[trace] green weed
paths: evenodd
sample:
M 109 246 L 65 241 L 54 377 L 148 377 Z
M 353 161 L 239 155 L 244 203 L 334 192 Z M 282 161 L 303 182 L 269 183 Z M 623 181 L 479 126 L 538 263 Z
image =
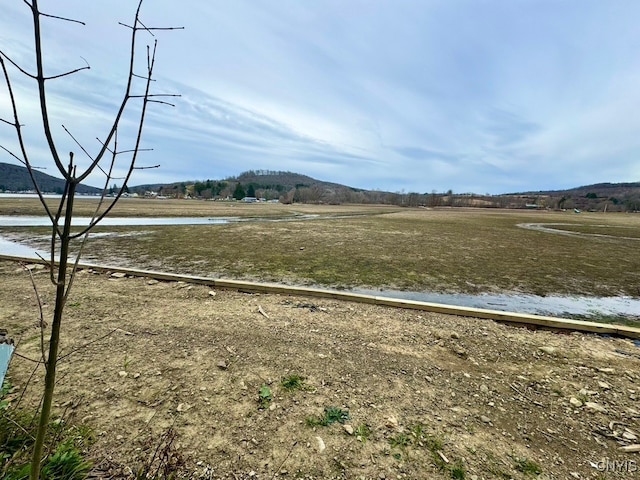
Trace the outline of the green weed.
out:
M 515 469 L 522 473 L 533 475 L 538 475 L 542 473 L 542 469 L 540 465 L 533 461 L 524 457 L 522 458 L 514 458 L 515 464 Z
M 264 409 L 268 408 L 270 403 L 273 398 L 271 389 L 266 385 L 264 384 L 260 387 L 258 399 L 259 404 L 259 408 Z
M 343 424 L 351 418 L 348 411 L 335 407 L 325 407 L 324 414 L 322 417 L 307 417 L 306 422 L 307 426 L 313 427 L 318 426 L 328 426 L 334 423 L 338 423 Z
M 355 435 L 357 440 L 363 443 L 363 444 L 367 442 L 371 434 L 371 429 L 365 424 L 361 424 L 355 429 L 354 433 Z
M 403 449 L 410 445 L 411 441 L 410 437 L 403 433 L 399 433 L 394 436 L 389 438 L 389 442 L 392 448 L 399 448 Z
M 306 378 L 299 375 L 293 374 L 284 378 L 281 382 L 281 385 L 286 391 L 305 390 L 309 388 L 304 384 Z

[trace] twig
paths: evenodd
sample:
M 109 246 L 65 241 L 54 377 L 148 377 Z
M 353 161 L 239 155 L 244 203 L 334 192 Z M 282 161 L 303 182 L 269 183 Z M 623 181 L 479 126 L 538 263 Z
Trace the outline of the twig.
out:
M 291 455 L 293 450 L 297 444 L 299 442 L 295 441 L 290 448 L 286 456 L 276 471 L 275 471 L 270 480 L 274 480 L 276 476 L 281 470 L 285 463 Z
M 90 345 L 100 341 L 108 337 L 119 330 L 121 329 L 116 328 L 110 332 L 98 338 L 84 344 L 76 348 L 65 354 L 58 357 L 58 362 L 62 361 L 65 358 Z
M 263 309 L 262 306 L 258 305 L 258 312 L 264 316 L 264 317 L 268 319 L 270 318 L 267 314 Z

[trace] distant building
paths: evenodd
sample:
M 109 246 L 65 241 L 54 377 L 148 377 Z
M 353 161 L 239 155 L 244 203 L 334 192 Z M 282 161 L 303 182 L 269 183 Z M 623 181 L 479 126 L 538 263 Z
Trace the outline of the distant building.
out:
M 253 203 L 258 202 L 258 199 L 255 197 L 244 197 L 242 200 L 243 202 L 248 203 Z

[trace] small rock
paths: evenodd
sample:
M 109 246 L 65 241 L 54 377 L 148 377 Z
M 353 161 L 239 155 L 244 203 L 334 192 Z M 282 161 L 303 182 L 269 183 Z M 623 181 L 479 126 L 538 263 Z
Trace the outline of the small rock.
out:
M 208 293 L 209 296 L 214 297 L 216 296 L 216 292 L 214 290 L 210 290 Z
M 550 346 L 543 346 L 538 348 L 540 349 L 540 350 L 548 354 L 555 354 L 557 351 L 556 347 Z
M 487 385 L 483 384 L 480 387 L 480 391 L 484 394 L 485 394 L 489 393 L 489 389 Z
M 348 424 L 344 424 L 343 427 L 343 428 L 349 435 L 353 435 L 354 431 L 353 426 Z
M 154 285 L 159 283 L 159 281 L 155 279 L 149 279 L 147 282 L 148 285 Z
M 178 404 L 178 405 L 176 410 L 179 412 L 184 412 L 193 407 L 189 404 L 183 403 Z
M 461 357 L 466 358 L 468 355 L 467 351 L 463 348 L 461 347 L 457 347 L 453 349 L 456 354 Z
M 398 424 L 398 420 L 397 419 L 394 415 L 390 415 L 386 420 L 385 424 L 387 428 L 397 428 Z
M 317 448 L 319 453 L 322 453 L 326 448 L 325 444 L 322 438 L 318 436 L 316 438 L 315 436 L 318 445 Z
M 456 332 L 452 332 L 450 336 L 451 336 L 452 339 L 459 339 L 460 337 L 460 335 Z
M 222 370 L 224 370 L 228 369 L 228 365 L 227 365 L 226 361 L 222 360 L 217 363 L 217 367 Z
M 133 376 L 133 378 L 137 379 L 138 378 L 142 375 L 139 373 L 135 373 Z
M 599 404 L 594 402 L 586 402 L 585 405 L 586 408 L 603 413 L 607 411 L 606 408 Z
M 607 382 L 599 381 L 598 384 L 600 387 L 606 390 L 613 388 Z
M 626 440 L 633 441 L 637 440 L 638 436 L 633 433 L 627 430 L 622 433 L 622 437 Z
M 112 278 L 122 278 L 126 277 L 126 273 L 122 272 L 113 272 L 111 275 Z
M 123 378 L 128 376 L 128 373 L 125 371 L 120 371 L 119 370 L 118 375 Z
M 270 404 L 269 409 L 270 411 L 274 411 L 276 408 L 276 404 L 272 404 L 274 403 Z
M 483 423 L 487 423 L 487 424 L 491 422 L 490 418 L 484 415 L 483 414 L 480 418 L 480 419 Z
M 577 408 L 579 408 L 583 406 L 583 402 L 575 397 L 571 397 L 569 401 L 571 405 Z
M 611 374 L 615 373 L 615 370 L 612 368 L 597 368 L 598 372 L 607 374 Z

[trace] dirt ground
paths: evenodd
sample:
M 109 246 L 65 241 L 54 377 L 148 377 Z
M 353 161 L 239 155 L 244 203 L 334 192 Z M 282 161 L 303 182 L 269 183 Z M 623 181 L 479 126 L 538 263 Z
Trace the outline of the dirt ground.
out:
M 640 348 L 631 340 L 583 334 L 528 330 L 484 320 L 322 299 L 210 290 L 207 286 L 96 274 L 86 270 L 79 273 L 67 304 L 56 398 L 56 413 L 65 413 L 67 421 L 89 425 L 96 437 L 89 453 L 95 464 L 93 478 L 122 478 L 137 470 L 158 447 L 178 464 L 180 478 L 213 479 L 333 479 L 525 479 L 585 479 L 638 478 L 639 453 L 622 451 L 621 447 L 640 443 Z M 16 263 L 0 260 L 0 323 L 19 344 L 8 374 L 13 385 L 24 386 L 32 370 L 39 351 L 38 308 L 27 272 Z M 32 269 L 48 315 L 52 311 L 53 293 L 46 270 Z M 321 418 L 337 422 L 323 426 Z M 43 385 L 38 375 L 34 387 Z

